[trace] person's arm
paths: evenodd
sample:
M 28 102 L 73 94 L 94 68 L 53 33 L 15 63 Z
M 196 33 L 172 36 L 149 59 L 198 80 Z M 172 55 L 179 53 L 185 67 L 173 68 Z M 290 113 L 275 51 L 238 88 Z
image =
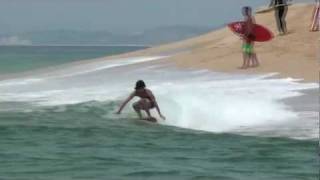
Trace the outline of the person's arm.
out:
M 154 100 L 155 106 L 160 117 L 164 120 L 166 119 L 165 116 L 163 116 L 161 112 L 157 102 L 155 101 Z
M 154 96 L 152 92 L 148 90 L 147 92 L 152 101 L 153 101 L 157 111 L 160 117 L 164 120 L 166 119 L 165 116 L 163 116 L 161 112 L 158 104 L 155 97 Z
M 117 110 L 117 114 L 120 114 L 123 109 L 126 105 L 135 95 L 134 91 L 121 105 L 118 111 Z

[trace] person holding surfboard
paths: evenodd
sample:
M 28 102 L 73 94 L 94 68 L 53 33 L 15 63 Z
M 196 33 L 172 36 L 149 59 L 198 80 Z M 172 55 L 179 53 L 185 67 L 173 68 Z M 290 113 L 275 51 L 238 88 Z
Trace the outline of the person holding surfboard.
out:
M 259 66 L 259 61 L 258 61 L 256 53 L 254 51 L 254 42 L 255 36 L 253 32 L 255 21 L 254 17 L 252 15 L 252 8 L 247 6 L 242 8 L 242 13 L 244 17 L 244 23 L 245 23 L 244 27 L 243 46 L 243 63 L 242 67 L 239 68 L 244 69 L 245 69 L 249 67 L 255 67 Z M 250 64 L 251 61 L 251 66 Z
M 287 14 L 288 8 L 288 4 L 287 2 L 292 0 L 271 0 L 269 7 L 274 7 L 275 9 L 275 17 L 277 22 L 278 32 L 279 30 L 279 35 L 285 35 L 287 32 L 286 20 L 285 19 Z
M 165 118 L 161 113 L 160 109 L 156 100 L 151 90 L 147 89 L 145 84 L 143 80 L 140 80 L 136 82 L 135 90 L 130 94 L 130 95 L 121 105 L 118 111 L 117 110 L 117 114 L 120 114 L 123 109 L 129 101 L 133 99 L 135 96 L 140 97 L 140 100 L 136 102 L 133 104 L 133 108 L 138 115 L 140 119 L 154 122 L 158 121 L 155 118 L 151 116 L 150 111 L 151 109 L 156 108 L 157 111 L 160 117 L 164 120 L 165 120 Z M 147 113 L 148 117 L 147 118 L 143 118 L 141 112 L 141 110 L 143 110 Z
M 244 69 L 245 69 L 249 67 L 256 67 L 259 66 L 259 61 L 258 61 L 256 53 L 254 51 L 254 42 L 264 42 L 272 40 L 274 36 L 272 32 L 267 28 L 261 25 L 255 23 L 254 15 L 253 17 L 252 15 L 252 11 L 251 7 L 242 7 L 242 13 L 244 17 L 244 21 L 240 21 L 232 22 L 227 25 L 230 30 L 236 35 L 240 37 L 243 41 L 242 49 L 243 55 L 243 63 L 242 67 L 239 68 Z M 251 62 L 251 66 L 250 66 L 250 62 Z

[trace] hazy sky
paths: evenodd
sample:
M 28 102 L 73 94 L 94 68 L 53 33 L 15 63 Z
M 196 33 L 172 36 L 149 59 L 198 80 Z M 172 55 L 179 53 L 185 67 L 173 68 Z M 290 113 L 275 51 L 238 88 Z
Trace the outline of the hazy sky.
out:
M 0 33 L 33 31 L 40 30 L 72 29 L 75 30 L 109 30 L 115 32 L 135 32 L 160 26 L 177 25 L 175 24 L 183 25 L 206 26 L 210 27 L 224 24 L 229 21 L 241 18 L 240 7 L 245 5 L 249 5 L 254 7 L 268 4 L 269 0 L 171 0 L 0 0 Z M 314 0 L 303 0 L 311 3 Z

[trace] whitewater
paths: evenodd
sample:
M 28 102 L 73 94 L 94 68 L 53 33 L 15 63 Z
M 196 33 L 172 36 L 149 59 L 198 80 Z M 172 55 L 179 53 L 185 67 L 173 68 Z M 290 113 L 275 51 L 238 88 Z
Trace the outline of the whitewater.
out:
M 97 102 L 102 110 L 104 103 L 113 103 L 111 112 L 115 112 L 118 106 L 133 90 L 134 85 L 137 80 L 142 79 L 146 82 L 148 88 L 154 92 L 163 114 L 168 118 L 164 121 L 158 118 L 161 125 L 218 133 L 232 133 L 246 135 L 274 137 L 286 137 L 298 139 L 316 139 L 318 135 L 318 114 L 315 110 L 301 111 L 296 111 L 288 104 L 282 101 L 286 99 L 302 97 L 305 90 L 311 90 L 319 87 L 314 83 L 305 83 L 298 79 L 276 77 L 277 73 L 255 75 L 241 74 L 228 74 L 196 69 L 179 69 L 170 64 L 161 64 L 157 62 L 166 56 L 156 56 L 154 57 L 138 57 L 88 62 L 71 66 L 63 66 L 51 72 L 43 73 L 37 73 L 24 77 L 0 81 L 0 112 L 29 112 L 36 111 L 40 108 L 57 107 L 87 103 L 87 106 L 95 106 Z M 122 115 L 118 116 L 112 113 L 105 114 L 108 118 L 117 119 L 127 118 L 136 121 L 136 117 L 129 103 Z M 157 117 L 156 111 L 152 111 L 153 115 Z

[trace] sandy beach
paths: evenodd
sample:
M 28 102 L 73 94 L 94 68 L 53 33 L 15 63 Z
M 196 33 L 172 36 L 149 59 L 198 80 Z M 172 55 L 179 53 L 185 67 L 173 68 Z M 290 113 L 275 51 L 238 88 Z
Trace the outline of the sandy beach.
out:
M 313 5 L 307 4 L 298 4 L 290 6 L 287 17 L 288 34 L 284 36 L 279 36 L 277 32 L 276 23 L 274 15 L 274 11 L 255 15 L 257 23 L 265 26 L 271 29 L 275 36 L 274 40 L 263 43 L 256 43 L 255 49 L 261 63 L 261 67 L 242 70 L 237 68 L 242 65 L 241 39 L 234 35 L 228 28 L 223 28 L 201 36 L 179 42 L 174 43 L 151 48 L 144 50 L 112 57 L 113 58 L 136 56 L 152 56 L 162 54 L 169 54 L 173 52 L 180 52 L 163 60 L 163 62 L 173 63 L 177 66 L 183 68 L 195 68 L 212 70 L 216 72 L 239 73 L 252 73 L 261 74 L 274 72 L 278 72 L 281 77 L 288 77 L 302 79 L 308 82 L 318 82 L 319 78 L 319 32 L 309 32 L 309 27 L 312 13 Z
M 267 42 L 255 44 L 255 50 L 258 56 L 261 66 L 243 70 L 238 68 L 242 65 L 242 52 L 241 47 L 242 43 L 241 39 L 232 33 L 229 29 L 225 27 L 203 35 L 182 41 L 166 44 L 124 54 L 99 58 L 71 63 L 66 66 L 71 67 L 76 67 L 79 65 L 101 63 L 111 59 L 125 59 L 129 57 L 154 56 L 159 56 L 168 55 L 168 57 L 154 62 L 144 62 L 147 63 L 155 63 L 172 64 L 179 68 L 206 69 L 218 72 L 242 74 L 245 73 L 255 74 L 278 73 L 280 77 L 301 79 L 307 82 L 319 82 L 320 37 L 320 32 L 310 32 L 309 28 L 311 20 L 313 5 L 309 4 L 296 4 L 290 6 L 287 16 L 287 24 L 289 33 L 284 36 L 278 35 L 274 13 L 274 11 L 256 14 L 255 16 L 257 23 L 269 28 L 273 32 L 275 36 L 273 40 Z M 28 75 L 34 73 L 34 71 L 11 75 L 2 75 L 0 79 L 10 79 Z M 45 68 L 37 71 L 41 74 L 54 71 L 61 69 L 65 69 L 65 65 L 55 67 Z

